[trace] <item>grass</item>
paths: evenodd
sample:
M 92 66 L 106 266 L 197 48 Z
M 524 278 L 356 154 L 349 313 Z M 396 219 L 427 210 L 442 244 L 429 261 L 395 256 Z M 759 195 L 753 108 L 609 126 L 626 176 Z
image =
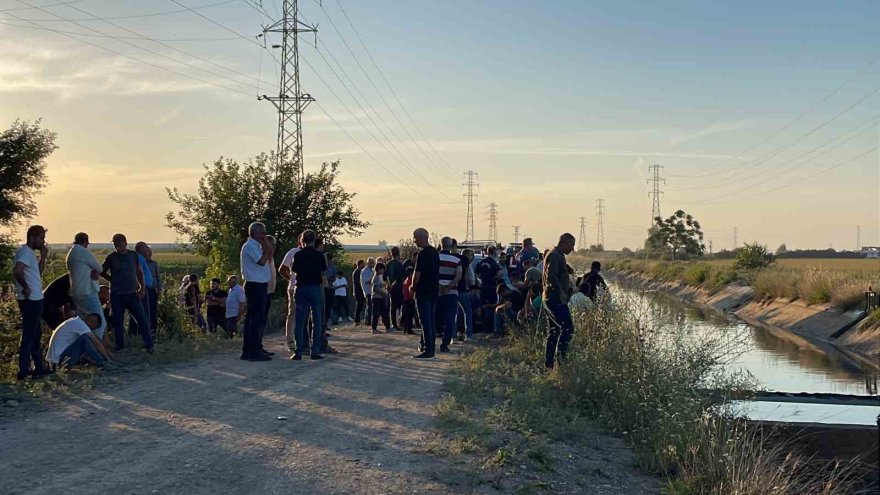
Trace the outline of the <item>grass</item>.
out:
M 849 493 L 853 473 L 844 469 L 816 470 L 805 460 L 791 454 L 786 444 L 770 444 L 766 434 L 736 417 L 718 413 L 714 403 L 700 391 L 706 388 L 734 392 L 753 387 L 744 377 L 722 373 L 722 365 L 738 351 L 722 338 L 683 339 L 684 329 L 663 330 L 652 328 L 629 301 L 621 300 L 616 314 L 595 312 L 579 320 L 571 351 L 564 365 L 548 373 L 543 367 L 544 333 L 535 327 L 510 337 L 506 345 L 498 348 L 478 348 L 456 363 L 449 394 L 438 406 L 438 424 L 453 440 L 444 443 L 448 455 L 472 454 L 483 471 L 529 463 L 536 472 L 556 469 L 546 446 L 548 441 L 585 442 L 596 438 L 597 425 L 625 439 L 635 452 L 641 468 L 666 478 L 666 494 L 673 495 L 740 493 L 760 495 L 817 494 L 829 495 Z

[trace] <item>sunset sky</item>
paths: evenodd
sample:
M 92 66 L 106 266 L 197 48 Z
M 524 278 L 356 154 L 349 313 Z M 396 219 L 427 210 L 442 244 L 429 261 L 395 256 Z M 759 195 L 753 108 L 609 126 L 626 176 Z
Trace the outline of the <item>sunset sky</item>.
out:
M 464 238 L 463 171 L 479 172 L 476 237 L 488 236 L 487 203 L 498 203 L 498 227 L 504 241 L 512 240 L 513 225 L 546 247 L 564 230 L 577 234 L 579 216 L 587 217 L 590 242 L 595 242 L 595 201 L 606 200 L 605 239 L 610 248 L 641 246 L 651 217 L 647 166 L 656 163 L 666 167 L 662 214 L 681 208 L 699 218 L 716 250 L 732 247 L 734 226 L 741 241 L 794 247 L 854 249 L 859 225 L 863 245 L 880 245 L 880 1 L 730 1 L 725 7 L 704 2 L 575 1 L 402 1 L 301 0 L 303 19 L 319 26 L 317 51 L 308 35 L 301 41 L 303 88 L 318 100 L 304 115 L 305 169 L 314 170 L 322 161 L 341 160 L 343 185 L 358 193 L 355 204 L 373 224 L 361 238 L 342 240 L 363 245 L 409 237 L 413 226 Z M 254 37 L 269 20 L 244 0 L 0 0 L 0 127 L 17 119 L 38 120 L 58 134 L 59 149 L 48 159 L 49 184 L 39 199 L 38 222 L 49 228 L 49 242 L 68 242 L 76 231 L 89 231 L 94 242 L 107 242 L 116 231 L 153 242 L 174 242 L 176 234 L 164 226 L 164 214 L 171 208 L 164 187 L 193 191 L 206 163 L 220 156 L 243 160 L 275 147 L 277 117 L 272 106 L 255 95 L 277 92 L 277 64 Z M 274 17 L 281 0 L 262 0 L 265 11 Z

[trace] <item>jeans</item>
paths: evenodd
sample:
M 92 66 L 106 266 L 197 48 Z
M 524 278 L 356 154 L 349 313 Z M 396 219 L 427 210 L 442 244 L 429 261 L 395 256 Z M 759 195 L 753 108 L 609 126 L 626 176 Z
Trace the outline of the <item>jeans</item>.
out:
M 238 330 L 238 323 L 239 317 L 238 316 L 234 317 L 226 317 L 224 329 L 226 333 L 226 335 L 230 338 L 234 337 Z
M 151 296 L 151 292 L 148 288 L 145 292 L 145 297 L 139 301 L 143 308 L 147 329 L 151 329 L 149 323 L 151 316 L 150 310 L 151 306 L 150 298 Z M 132 314 L 129 314 L 129 335 L 136 335 L 141 332 L 137 321 Z
M 391 297 L 390 311 L 391 323 L 393 328 L 398 329 L 402 326 L 398 320 L 402 317 L 401 310 L 404 303 L 402 283 L 398 283 L 394 288 L 390 290 L 390 299 Z
M 19 300 L 18 303 L 21 315 L 22 327 L 22 333 L 19 351 L 19 377 L 25 377 L 30 371 L 30 365 L 32 360 L 36 371 L 40 372 L 45 369 L 42 359 L 41 344 L 41 317 L 43 301 L 42 299 L 38 301 L 26 300 Z
M 137 326 L 141 334 L 146 348 L 150 349 L 154 346 L 152 336 L 142 302 L 138 297 L 136 293 L 120 294 L 111 290 L 110 298 L 111 306 L 111 314 L 113 321 L 114 334 L 116 347 L 119 349 L 123 348 L 125 343 L 124 330 L 124 311 L 128 310 L 137 323 Z
M 149 315 L 150 329 L 155 333 L 158 327 L 158 301 L 159 295 L 157 289 L 153 288 L 148 288 L 146 292 L 149 298 Z
M 371 301 L 372 305 L 372 311 L 371 328 L 376 331 L 380 317 L 386 329 L 390 329 L 390 324 L 387 309 L 388 304 L 386 298 L 378 298 L 374 297 Z
M 295 335 L 297 347 L 295 353 L 301 355 L 306 351 L 305 334 L 309 315 L 312 316 L 313 324 L 314 328 L 311 343 L 310 352 L 314 355 L 320 354 L 323 341 L 323 330 L 322 319 L 323 313 L 322 309 L 323 290 L 320 285 L 306 285 L 297 287 L 295 299 L 296 305 L 296 314 Z
M 334 307 L 335 315 L 337 319 L 348 318 L 349 316 L 348 300 L 347 296 L 334 296 L 333 300 L 334 302 Z
M 213 315 L 209 314 L 207 317 L 207 328 L 210 333 L 216 333 L 218 328 L 225 331 L 225 327 L 226 321 L 225 314 Z
M 258 357 L 262 349 L 262 341 L 261 343 L 262 329 L 265 324 L 267 293 L 268 283 L 259 283 L 247 281 L 244 286 L 245 293 L 247 304 L 247 311 L 244 324 L 243 334 L 242 357 L 245 359 Z
M 366 302 L 365 318 L 364 323 L 369 324 L 372 320 L 373 313 L 372 304 L 372 294 L 365 294 Z
M 334 318 L 335 307 L 334 300 L 334 289 L 330 288 L 323 288 L 324 300 L 323 298 L 324 306 L 324 316 L 325 328 L 329 326 L 332 322 Z
M 84 319 L 89 314 L 96 314 L 100 316 L 101 324 L 98 329 L 92 331 L 100 340 L 103 340 L 107 324 L 104 313 L 98 294 L 92 294 L 79 296 L 70 296 L 77 309 L 77 315 Z
M 408 334 L 412 332 L 413 328 L 416 309 L 415 300 L 411 299 L 403 301 L 402 316 L 402 324 L 404 332 Z
M 557 300 L 549 300 L 545 302 L 545 310 L 549 312 L 549 330 L 546 347 L 545 358 L 545 364 L 547 368 L 553 368 L 555 359 L 557 354 L 560 361 L 565 359 L 573 332 L 573 323 L 568 305 Z
M 366 298 L 362 295 L 356 293 L 355 300 L 356 298 L 355 318 L 355 323 L 358 324 L 362 321 L 363 316 L 366 302 Z
M 98 366 L 103 366 L 106 360 L 96 348 L 87 334 L 79 336 L 75 341 L 62 352 L 59 360 L 59 364 L 63 364 L 72 367 L 80 363 L 83 355 L 85 355 L 92 359 Z
M 473 309 L 471 303 L 471 295 L 466 291 L 458 293 L 458 303 L 461 311 L 457 313 L 457 317 L 463 317 L 466 336 L 469 338 L 473 338 L 473 324 L 474 326 Z
M 422 328 L 421 345 L 425 353 L 433 356 L 435 352 L 436 331 L 435 324 L 435 315 L 438 302 L 438 296 L 416 296 L 416 305 Z
M 458 294 L 445 294 L 438 298 L 437 306 L 438 320 L 442 322 L 443 330 L 441 342 L 443 346 L 448 346 L 451 342 L 456 330 L 456 317 L 458 309 Z

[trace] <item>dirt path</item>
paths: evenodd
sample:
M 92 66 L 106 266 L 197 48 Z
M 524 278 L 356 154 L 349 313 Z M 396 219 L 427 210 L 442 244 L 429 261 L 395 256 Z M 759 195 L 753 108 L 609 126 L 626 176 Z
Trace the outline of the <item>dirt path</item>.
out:
M 105 493 L 267 493 L 371 494 L 376 493 L 469 493 L 475 489 L 465 475 L 456 480 L 454 460 L 433 456 L 425 448 L 432 436 L 434 407 L 441 395 L 445 376 L 455 355 L 444 355 L 435 361 L 418 362 L 411 359 L 418 339 L 395 334 L 376 336 L 349 328 L 335 330 L 334 343 L 344 352 L 319 362 L 289 362 L 281 337 L 271 337 L 266 344 L 279 355 L 269 363 L 241 362 L 236 354 L 220 354 L 116 385 L 80 394 L 52 408 L 0 424 L 0 491 L 10 494 Z

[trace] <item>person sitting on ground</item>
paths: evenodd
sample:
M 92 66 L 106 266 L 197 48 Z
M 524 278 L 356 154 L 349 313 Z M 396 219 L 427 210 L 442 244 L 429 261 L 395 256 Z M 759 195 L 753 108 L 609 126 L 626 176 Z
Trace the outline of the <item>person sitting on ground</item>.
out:
M 522 310 L 525 304 L 523 295 L 517 290 L 512 290 L 502 283 L 497 286 L 498 300 L 499 302 L 495 309 L 494 328 L 494 337 L 499 338 L 504 336 L 506 327 L 517 324 L 517 316 Z
M 377 328 L 380 317 L 387 332 L 391 328 L 387 309 L 389 297 L 387 286 L 385 279 L 385 264 L 379 261 L 375 266 L 375 271 L 371 283 L 372 295 L 371 293 L 372 315 L 371 324 L 372 334 L 377 334 L 381 333 Z
M 225 309 L 226 299 L 229 293 L 221 288 L 221 280 L 218 278 L 213 278 L 210 283 L 210 290 L 206 292 L 205 298 L 206 312 L 209 333 L 216 333 L 218 327 L 225 332 L 225 322 L 226 324 Z
M 64 321 L 54 330 L 50 338 L 46 358 L 52 366 L 62 365 L 69 368 L 77 365 L 81 362 L 83 357 L 87 357 L 99 367 L 106 369 L 112 366 L 112 355 L 103 345 L 100 340 L 93 332 L 100 327 L 102 322 L 101 315 L 94 313 L 86 315 L 85 319 L 75 316 Z
M 237 276 L 233 275 L 228 277 L 227 282 L 228 290 L 225 302 L 225 315 L 226 321 L 224 329 L 228 337 L 232 338 L 236 335 L 240 318 L 245 314 L 246 306 L 246 296 L 244 290 L 239 284 Z

